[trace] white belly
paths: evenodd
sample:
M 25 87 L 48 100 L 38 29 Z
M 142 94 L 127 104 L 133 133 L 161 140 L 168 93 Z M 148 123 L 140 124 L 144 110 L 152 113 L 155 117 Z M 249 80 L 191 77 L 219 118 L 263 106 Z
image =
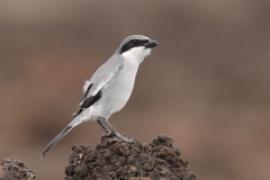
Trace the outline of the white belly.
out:
M 99 104 L 99 112 L 104 118 L 104 116 L 108 118 L 109 117 L 114 113 L 120 111 L 125 105 L 129 99 L 133 90 L 136 76 L 138 68 L 138 65 L 135 66 L 130 64 L 125 64 L 124 66 L 119 72 L 112 80 L 108 86 L 104 88 Z

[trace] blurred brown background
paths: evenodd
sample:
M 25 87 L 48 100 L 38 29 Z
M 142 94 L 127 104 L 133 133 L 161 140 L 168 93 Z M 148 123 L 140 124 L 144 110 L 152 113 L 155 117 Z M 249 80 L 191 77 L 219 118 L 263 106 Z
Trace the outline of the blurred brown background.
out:
M 40 161 L 39 156 L 43 148 L 70 120 L 80 98 L 82 84 L 113 52 L 124 37 L 131 34 L 145 34 L 158 40 L 161 44 L 142 65 L 137 80 L 134 93 L 125 109 L 112 117 L 111 121 L 122 133 L 143 141 L 148 141 L 156 135 L 164 133 L 174 138 L 185 159 L 189 160 L 191 168 L 200 180 L 242 180 L 251 179 L 270 180 L 270 121 L 270 59 L 270 2 L 260 0 L 165 0 L 133 1 L 115 0 L 111 1 L 101 0 L 50 0 L 44 1 L 31 0 L 25 1 L 7 0 L 0 2 L 0 121 L 0 157 L 17 157 L 37 171 L 39 179 L 63 179 L 65 166 L 72 145 L 81 143 L 93 146 L 99 141 L 102 131 L 96 123 L 88 123 L 75 129 L 57 146 L 50 152 L 45 160 Z

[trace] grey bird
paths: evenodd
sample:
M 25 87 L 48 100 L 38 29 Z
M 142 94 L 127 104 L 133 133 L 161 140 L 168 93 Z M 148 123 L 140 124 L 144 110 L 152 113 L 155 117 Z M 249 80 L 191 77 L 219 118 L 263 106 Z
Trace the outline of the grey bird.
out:
M 122 135 L 112 127 L 108 121 L 112 114 L 121 110 L 125 105 L 129 99 L 134 88 L 134 85 L 137 72 L 140 65 L 144 60 L 144 58 L 151 54 L 151 49 L 158 45 L 157 41 L 143 35 L 130 35 L 124 39 L 120 45 L 109 59 L 104 64 L 99 67 L 90 80 L 86 81 L 83 87 L 83 95 L 80 102 L 78 111 L 74 113 L 72 121 L 53 139 L 51 140 L 42 153 L 41 157 L 44 157 L 47 152 L 52 148 L 66 135 L 75 127 L 87 121 L 96 121 L 107 134 L 113 134 L 117 137 L 126 142 L 131 142 L 132 140 Z

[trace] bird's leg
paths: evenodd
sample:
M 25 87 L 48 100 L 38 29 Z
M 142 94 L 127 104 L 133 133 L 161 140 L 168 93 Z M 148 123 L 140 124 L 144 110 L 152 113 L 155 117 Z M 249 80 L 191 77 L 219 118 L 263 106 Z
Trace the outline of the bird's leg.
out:
M 111 134 L 112 133 L 110 129 L 105 122 L 107 121 L 103 118 L 98 118 L 97 121 L 98 123 L 106 133 L 107 134 Z
M 129 138 L 124 136 L 121 134 L 114 128 L 113 127 L 107 120 L 103 118 L 99 118 L 97 121 L 102 128 L 104 129 L 107 134 L 112 134 L 119 138 L 120 139 L 126 142 L 133 142 L 133 140 Z
M 107 125 L 110 129 L 112 134 L 116 135 L 118 138 L 124 141 L 130 143 L 134 141 L 130 138 L 126 137 L 121 134 L 107 121 L 106 122 Z

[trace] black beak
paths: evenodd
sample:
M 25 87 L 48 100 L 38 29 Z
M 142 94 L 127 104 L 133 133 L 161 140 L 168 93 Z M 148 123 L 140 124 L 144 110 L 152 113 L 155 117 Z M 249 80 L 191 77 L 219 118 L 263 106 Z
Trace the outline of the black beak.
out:
M 145 44 L 145 47 L 148 48 L 152 48 L 156 47 L 159 43 L 158 42 L 154 40 L 150 40 L 149 42 Z

